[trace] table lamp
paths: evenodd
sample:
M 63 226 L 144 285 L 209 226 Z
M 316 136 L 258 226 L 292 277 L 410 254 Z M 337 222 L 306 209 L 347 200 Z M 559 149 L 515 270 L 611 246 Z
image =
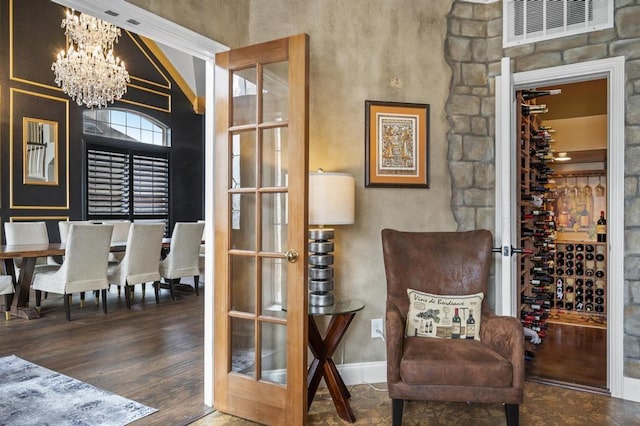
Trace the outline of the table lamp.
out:
M 309 173 L 309 225 L 319 225 L 319 227 L 309 229 L 309 306 L 315 307 L 330 306 L 334 303 L 333 289 L 334 285 L 333 250 L 334 252 L 334 229 L 325 227 L 325 225 L 345 225 L 354 223 L 354 203 L 355 181 L 354 176 L 345 173 L 325 172 L 320 168 L 317 173 Z

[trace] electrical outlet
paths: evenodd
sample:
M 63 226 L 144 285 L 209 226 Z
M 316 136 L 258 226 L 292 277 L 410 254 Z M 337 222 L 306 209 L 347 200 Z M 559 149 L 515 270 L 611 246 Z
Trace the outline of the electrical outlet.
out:
M 380 319 L 371 319 L 371 336 L 372 338 L 383 337 L 384 333 L 383 328 L 383 319 L 379 318 Z

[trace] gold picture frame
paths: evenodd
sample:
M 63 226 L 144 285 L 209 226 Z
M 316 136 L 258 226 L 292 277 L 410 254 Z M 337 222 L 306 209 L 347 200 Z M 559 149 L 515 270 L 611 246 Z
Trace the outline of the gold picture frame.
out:
M 365 187 L 374 187 L 429 188 L 428 172 L 429 146 L 429 104 L 365 101 Z

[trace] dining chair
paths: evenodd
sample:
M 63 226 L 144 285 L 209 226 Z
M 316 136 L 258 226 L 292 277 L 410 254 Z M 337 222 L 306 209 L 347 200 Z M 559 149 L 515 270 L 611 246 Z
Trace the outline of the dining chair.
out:
M 12 301 L 13 295 L 15 291 L 13 283 L 13 278 L 8 275 L 0 275 L 0 295 L 4 295 L 5 304 L 4 305 L 5 315 L 5 319 L 8 320 L 10 319 L 10 308 Z
M 124 255 L 120 264 L 108 266 L 108 277 L 109 283 L 124 287 L 127 308 L 131 308 L 132 295 L 135 284 L 142 284 L 143 288 L 142 298 L 144 298 L 144 290 L 147 282 L 153 282 L 156 302 L 159 303 L 159 283 L 160 279 L 159 266 L 159 261 L 162 245 L 162 240 L 164 233 L 164 224 L 145 224 L 133 223 L 129 228 Z
M 111 240 L 111 245 L 126 243 L 128 239 L 129 235 L 129 229 L 132 222 L 128 220 L 101 220 L 100 222 L 104 224 L 109 224 L 113 225 L 113 232 Z M 124 254 L 123 252 L 109 252 L 109 264 L 115 264 L 119 263 L 123 260 Z
M 160 262 L 160 275 L 169 285 L 172 300 L 175 300 L 175 285 L 180 282 L 180 278 L 192 276 L 194 280 L 194 287 L 196 295 L 199 295 L 199 254 L 203 231 L 205 223 L 199 222 L 176 222 L 173 231 L 170 244 L 170 250 L 165 259 Z
M 5 222 L 4 225 L 6 244 L 9 245 L 32 244 L 49 244 L 49 239 L 46 224 L 43 220 L 36 222 Z M 50 271 L 55 271 L 61 266 L 51 258 L 38 258 L 36 262 L 35 273 Z M 14 264 L 16 272 L 16 279 L 22 266 L 23 258 L 14 258 Z
M 67 242 L 67 238 L 69 230 L 72 224 L 94 224 L 94 223 L 90 221 L 79 220 L 76 220 L 72 221 L 60 221 L 58 222 L 58 226 L 60 237 L 60 242 L 64 244 L 65 243 Z
M 36 274 L 33 281 L 32 287 L 36 292 L 36 309 L 40 312 L 41 302 L 41 292 L 49 292 L 63 295 L 66 319 L 70 321 L 70 310 L 72 293 L 82 293 L 92 291 L 102 291 L 103 312 L 107 313 L 106 291 L 109 286 L 107 275 L 108 256 L 113 229 L 113 225 L 72 224 L 69 229 L 66 245 L 64 261 L 61 267 L 56 271 L 44 272 Z

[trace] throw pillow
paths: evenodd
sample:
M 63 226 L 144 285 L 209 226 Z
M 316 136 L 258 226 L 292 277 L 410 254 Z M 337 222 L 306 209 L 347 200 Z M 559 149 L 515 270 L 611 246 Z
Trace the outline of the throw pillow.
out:
M 439 295 L 422 292 L 408 288 L 407 292 L 410 302 L 410 306 L 407 318 L 405 333 L 407 337 L 416 336 L 424 337 L 473 339 L 480 340 L 479 334 L 481 319 L 481 307 L 484 296 L 483 292 L 469 295 Z

